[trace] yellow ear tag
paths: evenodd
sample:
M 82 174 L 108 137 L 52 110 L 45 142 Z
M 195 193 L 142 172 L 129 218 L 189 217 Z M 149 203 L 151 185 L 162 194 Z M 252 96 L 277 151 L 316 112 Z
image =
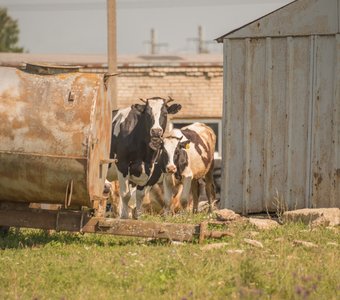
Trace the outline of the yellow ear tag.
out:
M 190 144 L 188 144 L 190 143 L 186 144 L 185 149 L 188 150 L 190 149 Z

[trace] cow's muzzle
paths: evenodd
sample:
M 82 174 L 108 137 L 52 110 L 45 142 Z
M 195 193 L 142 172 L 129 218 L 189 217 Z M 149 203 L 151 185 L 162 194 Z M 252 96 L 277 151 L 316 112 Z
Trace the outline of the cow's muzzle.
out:
M 151 128 L 150 133 L 151 138 L 161 138 L 163 134 L 163 129 L 161 128 Z
M 166 172 L 169 173 L 173 174 L 176 173 L 177 169 L 175 165 L 173 164 L 171 164 L 166 167 Z

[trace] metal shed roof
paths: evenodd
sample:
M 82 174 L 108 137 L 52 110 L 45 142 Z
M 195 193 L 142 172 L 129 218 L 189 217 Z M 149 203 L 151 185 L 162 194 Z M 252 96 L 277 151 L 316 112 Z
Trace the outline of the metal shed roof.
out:
M 314 35 L 320 35 L 335 34 L 340 32 L 340 0 L 296 0 L 252 22 L 230 32 L 216 39 L 219 42 L 223 42 L 223 38 L 242 38 L 265 37 L 301 36 Z

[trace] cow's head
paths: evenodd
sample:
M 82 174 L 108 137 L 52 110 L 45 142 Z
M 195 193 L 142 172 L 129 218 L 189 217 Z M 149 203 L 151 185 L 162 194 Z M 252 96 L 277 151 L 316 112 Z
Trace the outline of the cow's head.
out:
M 173 104 L 169 106 L 168 103 L 174 101 L 170 96 L 169 99 L 164 99 L 159 97 L 155 97 L 144 100 L 145 99 L 139 99 L 145 104 L 136 104 L 132 106 L 132 109 L 136 109 L 144 116 L 144 120 L 145 128 L 150 134 L 151 141 L 150 143 L 150 147 L 155 150 L 159 148 L 161 144 L 161 138 L 165 130 L 167 123 L 167 114 L 176 114 L 181 108 L 181 104 Z
M 159 164 L 163 172 L 167 173 L 174 174 L 178 177 L 180 177 L 185 168 L 188 166 L 188 157 L 187 150 L 189 149 L 190 141 L 188 140 L 182 141 L 183 137 L 176 133 L 176 131 L 172 131 L 172 135 L 164 138 L 162 152 Z

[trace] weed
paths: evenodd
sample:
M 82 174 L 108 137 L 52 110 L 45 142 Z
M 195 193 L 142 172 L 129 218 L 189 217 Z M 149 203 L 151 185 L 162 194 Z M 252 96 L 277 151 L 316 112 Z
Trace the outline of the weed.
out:
M 272 202 L 273 206 L 275 207 L 276 213 L 279 223 L 283 224 L 283 213 L 286 211 L 288 211 L 288 205 L 285 200 L 282 194 L 281 196 L 276 188 L 275 195 Z

